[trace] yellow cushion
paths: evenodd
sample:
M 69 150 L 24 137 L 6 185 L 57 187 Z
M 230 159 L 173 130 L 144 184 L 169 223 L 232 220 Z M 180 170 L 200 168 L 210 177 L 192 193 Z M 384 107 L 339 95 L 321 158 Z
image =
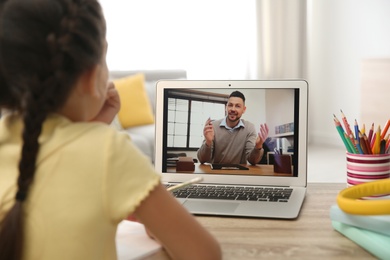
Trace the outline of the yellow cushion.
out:
M 113 81 L 118 91 L 120 98 L 121 103 L 121 107 L 118 116 L 119 120 L 123 128 L 127 128 L 135 126 L 150 124 L 154 123 L 154 117 L 151 109 L 150 102 L 147 95 L 145 87 L 145 76 L 142 74 L 136 74 L 134 75 L 119 79 Z

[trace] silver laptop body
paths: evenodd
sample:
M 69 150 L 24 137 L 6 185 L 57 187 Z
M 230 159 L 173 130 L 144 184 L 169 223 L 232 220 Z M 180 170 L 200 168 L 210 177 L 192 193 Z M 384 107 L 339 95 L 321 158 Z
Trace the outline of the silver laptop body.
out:
M 186 196 L 186 189 L 180 190 L 174 194 L 182 194 L 177 198 L 192 214 L 206 215 L 293 219 L 298 217 L 306 194 L 307 178 L 307 150 L 308 84 L 303 80 L 162 80 L 157 83 L 156 90 L 156 116 L 155 120 L 156 132 L 155 170 L 161 174 L 163 183 L 167 185 L 172 185 L 184 182 L 199 176 L 203 177 L 203 183 L 191 185 L 192 189 L 207 186 L 207 190 L 240 190 L 248 191 L 261 189 L 276 194 L 281 191 L 289 191 L 288 198 L 264 198 L 252 193 L 251 199 L 246 199 L 236 193 L 237 199 L 230 197 L 226 199 L 221 195 L 205 197 L 193 196 Z M 254 166 L 248 165 L 249 170 L 237 170 L 233 167 L 212 171 L 212 165 L 208 163 L 200 164 L 195 153 L 203 142 L 203 126 L 208 117 L 215 119 L 224 115 L 227 97 L 234 89 L 242 92 L 246 98 L 245 104 L 247 108 L 242 118 L 252 122 L 256 127 L 266 122 L 269 127 L 269 148 L 265 151 L 262 161 Z M 291 172 L 276 170 L 276 165 L 281 157 L 289 157 Z M 188 158 L 192 158 L 194 163 L 188 162 Z M 190 168 L 182 170 L 182 165 Z M 185 157 L 184 163 L 181 157 Z

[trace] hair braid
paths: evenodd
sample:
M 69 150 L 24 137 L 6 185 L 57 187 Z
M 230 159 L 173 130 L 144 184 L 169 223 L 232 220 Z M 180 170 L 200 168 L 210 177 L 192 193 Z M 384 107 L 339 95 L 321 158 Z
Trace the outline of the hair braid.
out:
M 19 172 L 20 172 L 17 183 L 17 190 L 15 203 L 3 221 L 3 227 L 0 233 L 0 259 L 20 259 L 22 255 L 23 241 L 23 210 L 22 205 L 27 196 L 28 190 L 33 180 L 35 169 L 35 165 L 39 147 L 38 138 L 41 132 L 43 122 L 48 112 L 38 110 L 39 103 L 44 101 L 43 99 L 35 101 L 36 96 L 28 97 L 27 106 L 23 118 L 25 124 L 22 136 L 23 142 L 21 159 L 19 165 Z M 14 227 L 16 231 L 16 234 L 11 234 L 11 228 L 4 228 L 6 225 Z M 9 238 L 14 236 L 18 238 L 14 242 Z
M 37 91 L 37 93 L 32 93 L 27 97 L 26 108 L 23 113 L 24 129 L 22 134 L 23 144 L 21 154 L 21 159 L 19 165 L 19 170 L 20 174 L 18 178 L 18 191 L 16 195 L 16 199 L 23 201 L 27 195 L 28 189 L 33 180 L 35 169 L 36 159 L 38 154 L 39 146 L 38 139 L 42 129 L 42 125 L 48 113 L 48 108 L 45 98 L 45 93 L 42 91 Z

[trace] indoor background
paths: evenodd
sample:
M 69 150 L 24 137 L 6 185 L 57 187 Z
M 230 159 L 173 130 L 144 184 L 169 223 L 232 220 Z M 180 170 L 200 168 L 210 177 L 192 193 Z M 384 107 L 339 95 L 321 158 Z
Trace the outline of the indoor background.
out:
M 344 152 L 343 144 L 334 126 L 333 114 L 341 117 L 340 108 L 350 121 L 357 119 L 362 124 L 371 125 L 370 114 L 366 115 L 362 123 L 362 114 L 371 108 L 373 121 L 377 110 L 386 114 L 377 124 L 384 125 L 390 114 L 386 112 L 386 103 L 380 104 L 364 100 L 362 83 L 367 75 L 374 72 L 386 77 L 388 65 L 374 67 L 367 65 L 377 61 L 389 64 L 390 56 L 390 1 L 384 0 L 248 0 L 200 0 L 194 1 L 166 0 L 162 1 L 156 0 L 101 0 L 107 20 L 109 49 L 107 59 L 110 70 L 167 69 L 185 69 L 189 79 L 242 79 L 303 78 L 309 82 L 309 158 L 309 170 L 313 162 L 332 160 L 331 156 L 337 156 L 341 171 L 344 166 Z M 379 96 L 385 94 L 375 90 L 376 84 L 375 80 L 365 88 Z M 342 181 L 346 177 L 338 175 L 335 179 Z M 317 152 L 326 151 L 328 158 Z M 384 67 L 384 73 L 379 72 Z

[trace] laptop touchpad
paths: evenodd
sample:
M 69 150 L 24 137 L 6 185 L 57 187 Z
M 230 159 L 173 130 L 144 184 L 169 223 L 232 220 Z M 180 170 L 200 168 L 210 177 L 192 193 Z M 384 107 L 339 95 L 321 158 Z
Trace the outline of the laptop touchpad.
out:
M 186 201 L 183 205 L 190 211 L 201 213 L 213 212 L 224 213 L 231 213 L 235 211 L 236 209 L 240 204 L 240 203 L 231 202 L 215 201 L 208 201 L 202 200 L 196 201 L 192 200 L 190 201 Z

